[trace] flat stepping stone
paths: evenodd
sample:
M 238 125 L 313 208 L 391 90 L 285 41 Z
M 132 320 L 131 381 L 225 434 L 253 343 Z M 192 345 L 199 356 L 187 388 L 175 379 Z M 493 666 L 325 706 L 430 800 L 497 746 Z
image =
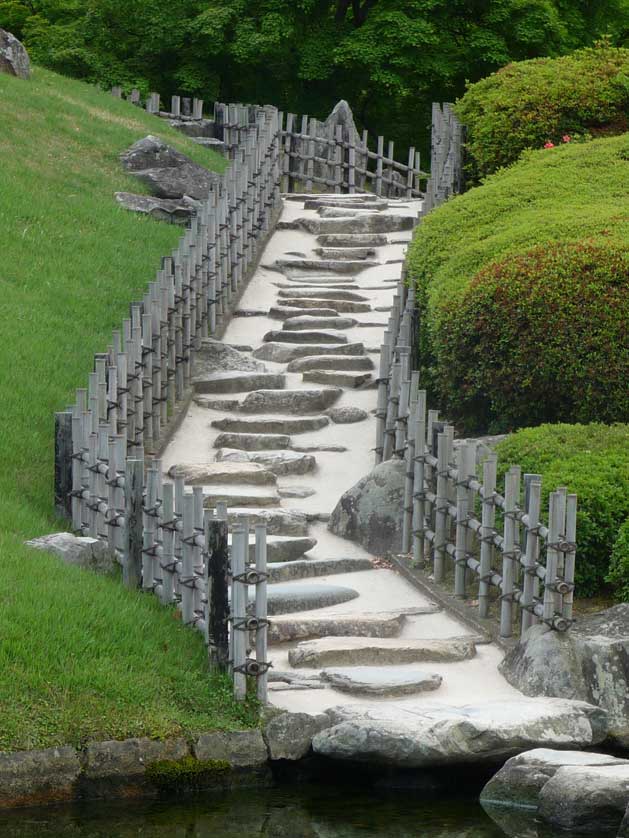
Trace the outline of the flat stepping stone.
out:
M 404 614 L 390 615 L 369 614 L 365 615 L 342 615 L 331 617 L 309 618 L 301 619 L 297 617 L 291 617 L 274 619 L 269 629 L 268 639 L 269 643 L 277 643 L 327 637 L 327 636 L 342 637 L 350 636 L 356 637 L 394 638 L 399 636 L 405 619 Z
M 281 303 L 292 308 L 311 309 L 319 309 L 323 306 L 329 305 L 333 307 L 337 313 L 349 313 L 370 312 L 372 309 L 370 303 L 356 301 L 333 299 L 321 299 L 317 296 L 315 299 L 301 298 L 289 298 L 281 301 Z
M 310 668 L 331 666 L 360 665 L 387 665 L 432 662 L 449 662 L 466 660 L 474 657 L 476 650 L 474 639 L 456 638 L 444 640 L 406 639 L 399 640 L 381 639 L 370 641 L 359 638 L 325 638 L 300 644 L 289 652 L 289 663 L 295 668 Z
M 244 413 L 287 413 L 292 414 L 315 413 L 325 410 L 333 405 L 343 393 L 338 387 L 328 389 L 297 389 L 275 390 L 259 390 L 249 394 L 240 405 L 240 411 Z
M 334 289 L 326 290 L 318 290 L 315 292 L 299 289 L 293 290 L 280 290 L 277 295 L 283 298 L 306 299 L 311 299 L 315 297 L 317 299 L 342 300 L 360 302 L 367 302 L 368 298 L 357 293 L 349 291 L 339 291 Z
M 285 377 L 282 373 L 256 372 L 216 372 L 193 378 L 192 385 L 196 393 L 231 393 L 251 391 L 263 388 L 283 388 L 285 383 Z
M 235 449 L 241 449 L 247 451 L 258 451 L 268 449 L 273 450 L 285 448 L 289 447 L 291 443 L 290 436 L 286 434 L 268 433 L 231 432 L 219 434 L 214 442 L 214 447 L 220 449 L 228 448 Z
M 285 271 L 319 271 L 332 272 L 338 274 L 355 274 L 372 267 L 377 267 L 380 263 L 374 260 L 367 260 L 323 259 L 319 260 L 313 259 L 296 260 L 291 259 L 287 260 L 281 259 L 275 261 L 274 266 L 280 270 Z
M 387 233 L 413 229 L 417 220 L 415 216 L 390 215 L 371 213 L 347 219 L 335 219 L 331 218 L 311 219 L 316 223 L 311 226 L 311 232 L 318 234 L 341 233 Z
M 362 260 L 377 256 L 374 248 L 370 247 L 321 247 L 314 250 L 322 259 L 339 260 Z
M 236 371 L 267 372 L 266 366 L 250 356 L 220 341 L 208 338 L 201 341 L 201 345 L 195 355 L 192 367 L 192 378 L 202 378 L 212 373 L 219 372 L 227 372 L 232 374 Z
M 321 583 L 311 583 L 305 584 L 293 583 L 268 584 L 267 591 L 267 606 L 269 615 L 282 614 L 326 608 L 353 600 L 359 596 L 358 592 L 347 587 Z M 251 593 L 250 603 L 253 605 L 255 594 Z
M 260 418 L 252 419 L 228 418 L 212 421 L 212 427 L 232 434 L 267 435 L 284 435 L 305 433 L 319 430 L 329 425 L 330 419 L 326 416 L 313 416 L 311 417 L 289 418 Z M 216 445 L 216 447 L 238 447 L 234 445 Z
M 305 559 L 275 564 L 270 571 L 269 582 L 285 582 L 335 574 L 373 570 L 373 564 L 369 558 L 337 558 L 335 559 Z
M 332 234 L 318 236 L 317 240 L 320 245 L 325 248 L 352 247 L 364 246 L 372 248 L 386 246 L 389 242 L 387 236 L 383 234 Z
M 284 277 L 284 283 L 293 284 L 300 283 L 306 285 L 308 284 L 317 286 L 322 285 L 331 285 L 336 286 L 340 284 L 346 284 L 356 288 L 357 282 L 354 277 L 341 277 L 321 275 L 291 273 Z
M 333 408 L 327 411 L 327 414 L 335 424 L 349 424 L 364 421 L 368 418 L 369 414 L 364 409 L 352 406 L 341 407 Z
M 308 343 L 323 344 L 342 344 L 348 342 L 347 336 L 342 333 L 313 330 L 301 330 L 297 332 L 293 332 L 289 330 L 273 330 L 266 333 L 263 337 L 264 342 Z
M 349 218 L 356 217 L 360 212 L 367 213 L 372 212 L 371 207 L 367 206 L 362 207 L 357 206 L 351 207 L 323 207 L 318 210 L 319 213 L 322 218 Z
M 233 312 L 233 317 L 258 317 L 267 315 L 267 311 L 264 309 L 238 309 Z
M 183 475 L 187 483 L 194 484 L 237 484 L 260 485 L 277 485 L 277 476 L 263 467 L 263 465 L 253 462 L 212 462 L 199 464 L 181 464 L 173 465 L 168 471 L 168 475 L 173 479 L 178 473 Z
M 270 536 L 267 540 L 267 560 L 269 563 L 278 564 L 283 566 L 286 562 L 297 561 L 306 561 L 304 554 L 315 547 L 317 543 L 317 539 L 303 536 Z M 255 534 L 250 532 L 249 541 L 249 559 L 253 562 L 255 558 Z M 228 544 L 232 543 L 231 533 L 228 537 Z M 271 581 L 288 581 L 279 579 Z
M 257 524 L 266 524 L 268 536 L 280 535 L 291 536 L 308 536 L 309 520 L 305 513 L 295 510 L 279 508 L 275 509 L 239 507 L 230 507 L 228 511 L 228 523 L 231 528 L 236 523 L 241 524 L 247 522 L 252 529 Z
M 279 489 L 278 491 L 281 498 L 294 498 L 303 499 L 314 496 L 317 492 L 313 489 L 305 487 L 288 487 Z
M 298 358 L 325 355 L 364 356 L 365 350 L 363 343 L 343 344 L 286 344 L 274 342 L 270 342 L 263 345 L 254 352 L 255 357 L 279 363 L 286 363 Z
M 237 411 L 240 403 L 238 399 L 219 399 L 203 395 L 195 395 L 193 398 L 194 403 L 200 407 L 207 409 L 228 412 Z
M 303 309 L 296 307 L 273 306 L 269 311 L 268 316 L 273 319 L 284 320 L 294 317 L 303 316 Z M 334 317 L 338 316 L 338 312 L 334 308 L 319 308 L 309 309 L 308 314 L 314 317 Z
M 335 316 L 329 317 L 319 317 L 308 314 L 295 317 L 288 318 L 284 321 L 283 330 L 301 330 L 324 329 L 348 329 L 357 325 L 357 321 L 353 318 Z
M 226 448 L 220 448 L 216 454 L 216 462 L 249 462 L 259 464 L 264 470 L 276 475 L 284 475 L 293 474 L 302 475 L 314 471 L 316 467 L 316 460 L 314 456 L 290 450 L 248 451 Z
M 204 485 L 204 507 L 209 508 L 215 508 L 218 502 L 224 502 L 231 506 L 243 507 L 248 506 L 260 507 L 269 506 L 277 506 L 282 502 L 278 492 L 275 488 L 255 486 L 248 487 L 219 485 L 215 486 Z
M 309 382 L 332 385 L 340 387 L 351 388 L 356 388 L 371 381 L 372 375 L 367 372 L 346 372 L 326 370 L 311 370 L 303 372 L 302 377 L 305 382 Z
M 390 667 L 381 668 L 365 666 L 359 666 L 346 668 L 324 669 L 320 674 L 322 679 L 335 689 L 352 694 L 383 697 L 390 697 L 436 690 L 441 686 L 443 678 L 438 674 L 424 671 Z
M 295 359 L 288 364 L 287 369 L 288 372 L 302 372 L 310 370 L 374 370 L 374 363 L 369 357 L 365 356 L 322 355 L 308 357 Z
M 323 207 L 352 208 L 358 208 L 364 205 L 368 208 L 374 207 L 387 208 L 389 203 L 380 200 L 375 196 L 370 200 L 350 198 L 343 198 L 336 200 L 333 198 L 315 198 L 304 201 L 304 210 L 316 210 Z
M 310 453 L 311 452 L 326 452 L 343 453 L 348 450 L 346 446 L 334 444 L 324 445 L 326 444 L 302 446 L 291 444 L 291 450 L 298 452 Z

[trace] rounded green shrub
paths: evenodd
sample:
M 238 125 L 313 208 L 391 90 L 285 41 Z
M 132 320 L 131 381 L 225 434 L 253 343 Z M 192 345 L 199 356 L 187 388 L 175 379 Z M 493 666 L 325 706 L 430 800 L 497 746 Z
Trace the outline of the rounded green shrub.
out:
M 629 516 L 629 424 L 606 425 L 594 423 L 586 425 L 555 424 L 523 429 L 510 436 L 497 446 L 501 475 L 512 465 L 521 465 L 523 473 L 538 473 L 542 475 L 542 520 L 547 523 L 548 496 L 550 491 L 562 486 L 577 494 L 577 546 L 575 572 L 576 597 L 591 596 L 601 592 L 608 578 L 613 545 L 617 541 L 619 529 Z M 625 576 L 623 595 L 629 596 L 629 576 Z M 619 576 L 608 579 L 619 587 Z M 629 552 L 626 557 L 625 573 L 629 567 Z M 610 567 L 615 567 L 613 559 Z
M 613 584 L 617 591 L 619 597 L 624 601 L 629 601 L 629 517 L 620 528 L 612 550 L 609 573 L 607 579 Z
M 523 150 L 529 148 L 540 148 L 548 141 L 559 145 L 567 136 L 572 143 L 582 137 L 622 133 L 628 130 L 629 92 L 629 49 L 613 48 L 604 43 L 596 47 L 582 49 L 561 58 L 541 58 L 509 64 L 497 72 L 470 86 L 456 106 L 457 117 L 466 125 L 469 174 L 474 181 L 516 161 Z
M 549 421 L 618 421 L 629 416 L 629 250 L 614 243 L 584 241 L 539 246 L 522 254 L 495 262 L 482 269 L 451 306 L 443 323 L 436 352 L 438 395 L 450 419 L 472 431 L 501 430 Z

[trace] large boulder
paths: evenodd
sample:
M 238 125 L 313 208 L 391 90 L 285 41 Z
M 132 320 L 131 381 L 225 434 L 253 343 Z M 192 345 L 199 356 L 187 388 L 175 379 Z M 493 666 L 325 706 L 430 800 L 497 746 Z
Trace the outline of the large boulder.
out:
M 390 460 L 378 465 L 365 477 L 343 494 L 333 511 L 328 526 L 329 530 L 339 536 L 358 542 L 371 553 L 381 555 L 390 552 L 398 552 L 401 548 L 401 534 L 405 476 L 405 463 L 400 460 Z
M 208 196 L 211 187 L 217 180 L 218 176 L 196 163 L 186 156 L 157 137 L 149 135 L 135 143 L 121 155 L 121 161 L 126 171 L 132 174 L 148 186 L 153 195 L 167 199 L 187 197 L 198 200 L 205 200 Z
M 539 798 L 539 816 L 548 823 L 571 834 L 586 833 L 597 836 L 606 835 L 620 827 L 629 802 L 629 763 L 621 765 L 579 766 L 568 766 L 560 768 L 541 790 Z
M 26 80 L 30 79 L 30 60 L 27 51 L 19 40 L 12 34 L 0 28 L 0 72 Z
M 610 736 L 625 747 L 629 745 L 629 604 L 624 603 L 580 620 L 566 633 L 554 632 L 541 625 L 530 628 L 520 644 L 507 654 L 499 669 L 509 682 L 527 696 L 549 696 L 581 700 L 599 706 L 607 711 Z

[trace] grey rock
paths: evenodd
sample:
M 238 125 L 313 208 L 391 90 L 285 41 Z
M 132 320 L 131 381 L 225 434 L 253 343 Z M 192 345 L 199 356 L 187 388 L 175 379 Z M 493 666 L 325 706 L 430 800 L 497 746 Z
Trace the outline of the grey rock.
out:
M 287 372 L 303 372 L 311 370 L 371 370 L 375 367 L 372 360 L 365 356 L 321 355 L 323 356 L 313 356 L 296 359 L 290 362 L 287 367 Z
M 357 233 L 361 234 L 380 233 L 387 233 L 413 229 L 417 220 L 414 216 L 389 215 L 381 213 L 372 213 L 349 218 L 298 218 L 291 222 L 279 222 L 278 229 L 304 229 L 315 235 L 344 234 Z
M 352 291 L 340 291 L 336 289 L 325 290 L 325 289 L 311 291 L 296 288 L 288 290 L 280 290 L 277 295 L 282 298 L 306 299 L 310 299 L 342 301 L 368 302 L 368 298 Z
M 315 330 L 304 330 L 292 331 L 291 330 L 273 330 L 266 333 L 263 338 L 263 342 L 274 342 L 303 344 L 307 343 L 326 344 L 346 344 L 348 341 L 347 336 L 341 333 L 331 331 Z
M 316 298 L 296 298 L 292 297 L 280 300 L 281 305 L 294 308 L 309 309 L 319 310 L 323 307 L 328 306 L 332 307 L 337 313 L 362 313 L 371 311 L 371 305 L 367 302 L 356 301 L 339 299 L 339 297 L 321 298 L 318 293 Z
M 0 28 L 0 73 L 4 73 L 25 80 L 30 79 L 30 61 L 29 56 L 25 48 L 19 40 L 12 34 Z
M 214 139 L 215 123 L 213 120 L 206 119 L 196 120 L 182 120 L 174 118 L 169 121 L 169 125 L 182 133 L 192 138 L 205 138 Z M 220 139 L 214 141 L 221 143 Z
M 161 198 L 181 198 L 185 195 L 197 200 L 206 199 L 213 184 L 217 181 L 218 177 L 157 137 L 150 135 L 133 144 L 120 158 L 124 168 L 148 186 L 154 195 Z
M 243 519 L 247 519 L 252 527 L 258 524 L 265 524 L 267 528 L 267 535 L 307 536 L 309 524 L 307 515 L 301 511 L 288 509 L 240 508 L 236 507 L 228 509 L 228 521 L 231 527 L 235 523 L 243 523 Z
M 233 312 L 232 317 L 256 317 L 267 316 L 268 314 L 267 309 L 238 309 Z
M 214 447 L 220 449 L 224 448 L 239 449 L 247 451 L 258 451 L 268 449 L 278 449 L 290 446 L 290 436 L 284 434 L 272 433 L 239 433 L 229 432 L 219 434 L 214 442 Z
M 266 435 L 278 435 L 297 434 L 315 431 L 327 426 L 331 420 L 326 416 L 313 416 L 297 418 L 260 418 L 252 419 L 228 418 L 212 421 L 212 427 L 231 433 Z M 236 446 L 219 445 L 217 440 L 216 447 L 234 447 Z
M 276 373 L 239 371 L 233 372 L 221 372 L 210 372 L 202 376 L 197 376 L 192 379 L 192 385 L 197 393 L 232 393 L 247 392 L 264 388 L 283 388 L 285 383 L 285 375 Z
M 303 584 L 295 582 L 291 583 L 280 583 L 268 585 L 267 592 L 267 606 L 269 615 L 292 613 L 298 611 L 308 611 L 328 607 L 350 601 L 358 597 L 358 593 L 353 589 L 343 586 L 318 583 L 311 583 Z M 255 594 L 251 592 L 250 601 L 251 606 L 255 601 Z
M 373 248 L 385 246 L 389 243 L 386 234 L 330 234 L 326 235 L 319 235 L 318 242 L 323 248 L 336 248 L 361 246 Z
M 103 742 L 89 743 L 84 751 L 84 765 L 83 776 L 90 781 L 112 781 L 123 784 L 134 778 L 143 778 L 149 763 L 166 760 L 179 760 L 189 755 L 189 747 L 184 739 L 156 741 L 145 738 L 134 738 L 121 741 L 112 740 Z
M 299 760 L 306 756 L 311 750 L 312 737 L 330 725 L 330 721 L 326 714 L 311 715 L 304 713 L 291 713 L 287 712 L 276 716 L 268 722 L 264 730 L 264 735 L 271 760 Z
M 287 562 L 277 563 L 269 570 L 269 582 L 284 582 L 329 575 L 336 573 L 344 573 L 364 571 L 373 569 L 373 564 L 369 558 L 336 558 L 334 559 L 311 559 L 295 560 Z
M 173 199 L 159 198 L 126 192 L 115 192 L 115 198 L 119 205 L 130 211 L 151 216 L 156 220 L 182 225 L 186 225 L 197 213 L 199 204 L 186 196 Z
M 271 319 L 286 320 L 295 317 L 300 317 L 304 315 L 304 310 L 300 308 L 281 306 L 275 306 L 270 308 L 268 314 Z M 320 308 L 308 309 L 307 314 L 313 317 L 334 317 L 338 316 L 338 312 L 334 308 Z
M 250 486 L 218 485 L 214 486 L 204 484 L 203 498 L 204 508 L 215 508 L 219 502 L 224 502 L 229 506 L 243 507 L 247 506 L 262 507 L 273 507 L 279 505 L 281 498 L 275 486 Z
M 360 343 L 325 345 L 327 344 L 295 344 L 289 345 L 281 343 L 265 343 L 253 353 L 254 357 L 279 363 L 286 363 L 299 358 L 311 356 L 320 356 L 326 354 L 354 356 L 364 356 L 364 345 Z
M 361 408 L 349 406 L 344 407 L 337 407 L 329 409 L 327 414 L 335 424 L 347 424 L 359 422 L 366 420 L 368 417 L 368 413 Z
M 296 452 L 302 452 L 306 453 L 313 452 L 324 452 L 343 453 L 348 450 L 346 446 L 335 444 L 327 444 L 301 446 L 297 444 L 292 444 L 290 449 Z
M 334 317 L 317 317 L 308 314 L 300 316 L 286 319 L 283 326 L 283 330 L 301 330 L 324 329 L 349 329 L 356 325 L 356 320 L 352 318 L 332 316 Z
M 293 414 L 316 413 L 327 409 L 336 402 L 342 393 L 337 387 L 328 389 L 286 389 L 282 390 L 260 389 L 247 395 L 240 407 L 242 413 L 288 413 Z
M 206 148 L 208 148 L 219 153 L 225 153 L 225 144 L 220 140 L 214 138 L 202 137 L 195 137 L 192 138 L 194 142 Z
M 539 794 L 546 783 L 561 767 L 568 766 L 629 765 L 628 761 L 615 758 L 605 754 L 537 748 L 512 757 L 505 764 L 484 787 L 481 793 L 481 802 L 486 803 L 512 806 L 538 808 Z
M 260 464 L 267 470 L 276 475 L 298 474 L 302 475 L 314 471 L 316 467 L 316 461 L 315 457 L 295 451 L 280 451 L 246 452 L 226 448 L 217 450 L 216 461 L 253 462 Z
M 195 354 L 192 373 L 192 378 L 201 378 L 216 372 L 224 371 L 232 374 L 236 371 L 251 372 L 268 372 L 265 364 L 244 353 L 237 350 L 227 344 L 211 339 L 206 339 L 201 342 L 201 347 Z
M 567 632 L 553 632 L 540 625 L 530 628 L 520 644 L 507 654 L 500 667 L 500 671 L 509 682 L 527 696 L 552 696 L 579 699 L 599 706 L 608 712 L 609 735 L 624 747 L 629 746 L 629 604 L 624 603 L 581 619 Z
M 343 494 L 332 513 L 328 527 L 332 533 L 359 543 L 372 554 L 379 555 L 389 552 L 399 552 L 401 545 L 401 511 L 404 497 L 405 463 L 401 460 L 391 460 L 378 465 L 365 477 Z
M 289 260 L 281 259 L 275 261 L 275 267 L 282 271 L 329 271 L 338 274 L 355 274 L 369 268 L 378 266 L 379 262 L 368 260 L 342 260 L 290 259 Z
M 453 443 L 453 448 L 455 452 L 466 443 L 476 443 L 476 460 L 479 465 L 486 459 L 489 454 L 493 452 L 498 444 L 508 437 L 505 433 L 501 435 L 492 435 L 474 438 L 464 439 L 455 439 Z
M 302 375 L 304 382 L 309 382 L 354 389 L 370 382 L 372 377 L 370 373 L 366 372 L 347 372 L 335 370 L 310 370 L 304 372 Z
M 183 475 L 188 484 L 218 484 L 223 483 L 232 484 L 269 485 L 275 486 L 277 482 L 277 476 L 266 469 L 260 464 L 252 462 L 236 463 L 227 461 L 199 464 L 175 464 L 168 471 L 168 475 L 173 479 L 178 473 Z
M 261 730 L 247 730 L 245 731 L 224 732 L 218 731 L 201 735 L 194 744 L 194 756 L 200 760 L 223 760 L 229 762 L 233 768 L 254 768 L 264 765 L 268 759 L 267 749 Z
M 268 631 L 268 643 L 275 643 L 326 637 L 364 637 L 393 638 L 399 636 L 404 620 L 404 615 L 357 614 L 357 615 L 340 615 L 333 617 L 309 618 L 290 617 L 274 619 Z
M 321 247 L 314 250 L 322 259 L 339 260 L 364 260 L 375 256 L 376 252 L 374 248 L 370 247 Z
M 89 537 L 78 537 L 71 533 L 63 532 L 39 537 L 25 542 L 27 546 L 37 550 L 48 552 L 61 559 L 64 563 L 101 573 L 111 573 L 117 564 L 115 555 L 103 541 Z
M 619 829 L 629 802 L 629 762 L 624 765 L 580 766 L 568 766 L 559 768 L 542 788 L 539 795 L 539 816 L 545 821 L 562 830 L 570 830 L 571 834 L 586 832 L 595 835 L 605 834 L 606 830 Z
M 227 412 L 237 411 L 241 402 L 237 399 L 219 399 L 209 396 L 197 395 L 193 397 L 194 403 L 200 407 L 211 410 Z
M 301 643 L 289 652 L 289 663 L 296 668 L 316 668 L 330 666 L 392 665 L 431 662 L 450 662 L 471 659 L 476 653 L 474 640 L 467 638 L 451 638 L 446 640 L 377 638 L 372 640 L 347 636 L 341 641 L 337 638 L 324 638 Z
M 321 673 L 321 678 L 328 683 L 335 689 L 352 694 L 376 696 L 380 697 L 406 695 L 435 690 L 441 686 L 442 678 L 439 674 L 418 670 L 414 670 L 403 668 L 387 667 L 358 666 L 346 668 L 324 669 Z
M 306 553 L 317 545 L 317 539 L 309 537 L 276 536 L 267 539 L 267 562 L 274 564 L 278 564 L 283 567 L 285 563 L 301 560 Z M 269 570 L 272 581 L 284 581 L 274 576 L 274 567 Z M 255 543 L 250 544 L 250 553 L 254 552 Z
M 281 498 L 295 498 L 304 499 L 312 496 L 316 494 L 316 490 L 305 487 L 287 487 L 279 489 L 279 494 Z
M 75 796 L 75 784 L 81 772 L 81 766 L 78 753 L 71 746 L 10 753 L 0 751 L 0 806 L 7 808 L 22 806 L 35 806 L 72 800 Z
M 606 736 L 605 714 L 600 709 L 584 703 L 558 699 L 516 699 L 488 701 L 479 706 L 473 705 L 458 707 L 409 704 L 348 705 L 331 708 L 328 713 L 335 725 L 317 735 L 312 739 L 314 752 L 334 759 L 360 761 L 409 767 L 494 762 L 535 747 L 585 748 L 600 743 Z

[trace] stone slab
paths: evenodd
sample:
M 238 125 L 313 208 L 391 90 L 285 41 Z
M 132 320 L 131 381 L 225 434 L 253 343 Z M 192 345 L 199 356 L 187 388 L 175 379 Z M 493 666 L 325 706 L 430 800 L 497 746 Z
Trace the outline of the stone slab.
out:
M 372 359 L 366 356 L 321 355 L 299 358 L 288 363 L 287 372 L 303 372 L 311 370 L 374 370 L 374 364 Z
M 315 253 L 322 259 L 342 260 L 365 260 L 376 256 L 376 251 L 373 247 L 363 246 L 365 247 L 358 246 L 354 247 L 320 247 L 315 249 Z
M 364 695 L 382 697 L 389 697 L 433 691 L 440 687 L 443 679 L 439 674 L 420 670 L 413 670 L 405 668 L 359 666 L 355 667 L 324 669 L 321 673 L 321 679 L 329 683 L 332 688 L 355 695 Z
M 277 476 L 292 474 L 302 475 L 314 471 L 316 467 L 316 458 L 311 455 L 289 450 L 283 451 L 279 450 L 275 451 L 250 452 L 234 449 L 224 448 L 217 451 L 216 458 L 217 462 L 251 462 L 259 464 L 266 470 Z
M 356 326 L 357 322 L 354 318 L 332 316 L 334 317 L 318 317 L 310 315 L 303 315 L 296 317 L 288 318 L 284 321 L 283 330 L 298 331 L 317 329 L 331 329 L 335 330 L 342 329 L 348 329 Z
M 244 518 L 248 520 L 251 527 L 257 524 L 266 524 L 268 536 L 280 535 L 293 536 L 308 536 L 309 522 L 307 515 L 299 510 L 283 509 L 274 509 L 238 507 L 228 508 L 228 520 L 230 527 L 235 523 L 243 523 Z
M 197 464 L 175 464 L 168 471 L 168 475 L 173 479 L 178 473 L 183 475 L 187 483 L 194 484 L 239 484 L 262 485 L 277 485 L 277 476 L 256 462 L 212 462 Z
M 218 399 L 212 396 L 197 395 L 192 398 L 195 404 L 205 409 L 222 411 L 226 412 L 237 411 L 241 402 L 237 399 Z
M 0 752 L 0 807 L 34 806 L 72 800 L 75 796 L 75 784 L 81 772 L 81 765 L 77 751 L 71 747 L 59 747 L 48 749 L 9 753 Z
M 334 637 L 362 637 L 393 638 L 399 636 L 405 617 L 401 614 L 394 615 L 365 614 L 341 615 L 332 617 L 310 618 L 288 617 L 274 619 L 268 631 L 268 643 L 276 643 L 303 640 L 311 638 Z
M 277 563 L 270 569 L 269 582 L 281 582 L 325 576 L 337 573 L 346 573 L 373 570 L 372 561 L 368 558 L 340 558 L 327 559 L 308 559 Z
M 239 768 L 260 766 L 266 763 L 268 758 L 267 748 L 260 730 L 253 730 L 226 732 L 218 731 L 201 735 L 194 744 L 194 756 L 200 760 L 219 760 L 229 762 L 231 766 Z
M 330 666 L 375 665 L 387 665 L 432 662 L 449 662 L 462 661 L 474 657 L 476 650 L 474 640 L 466 638 L 454 638 L 441 640 L 408 638 L 400 640 L 386 639 L 369 640 L 351 637 L 342 639 L 328 638 L 301 643 L 289 652 L 289 663 L 295 668 L 316 668 Z
M 318 236 L 317 242 L 323 247 L 347 247 L 362 246 L 375 248 L 384 246 L 388 244 L 388 237 L 384 234 L 329 234 Z
M 339 407 L 331 408 L 327 413 L 327 414 L 335 424 L 350 424 L 363 421 L 368 418 L 368 413 L 361 408 L 349 406 L 344 407 Z
M 283 435 L 304 433 L 318 430 L 327 426 L 330 422 L 329 417 L 325 416 L 314 416 L 310 417 L 292 418 L 286 417 L 249 419 L 245 418 L 227 418 L 212 421 L 212 426 L 220 430 L 235 433 L 266 435 Z M 235 447 L 237 446 L 223 444 L 218 447 Z
M 260 433 L 226 432 L 218 435 L 214 442 L 214 447 L 220 449 L 241 449 L 247 451 L 274 450 L 288 447 L 291 442 L 289 435 L 276 433 Z
M 253 353 L 255 357 L 279 363 L 287 363 L 298 358 L 328 354 L 334 355 L 363 356 L 365 352 L 364 343 L 352 343 L 329 345 L 331 344 L 297 344 L 265 343 Z
M 341 604 L 353 600 L 359 596 L 358 592 L 348 587 L 321 583 L 279 583 L 267 585 L 267 607 L 269 615 L 286 614 L 301 611 L 309 611 Z M 253 591 L 250 596 L 250 605 L 255 604 L 255 594 Z
M 192 385 L 196 392 L 205 394 L 212 393 L 238 393 L 252 391 L 264 388 L 282 388 L 285 384 L 285 376 L 280 373 L 238 372 L 216 372 L 193 378 Z
M 273 390 L 263 389 L 248 394 L 240 406 L 240 412 L 245 413 L 287 413 L 291 414 L 318 413 L 331 407 L 342 394 L 342 390 L 337 387 L 326 389 L 295 389 Z
M 305 299 L 331 300 L 338 301 L 368 302 L 368 298 L 352 291 L 341 291 L 334 289 L 327 290 L 323 289 L 314 291 L 309 291 L 300 289 L 280 290 L 277 295 L 282 298 Z
M 346 335 L 334 331 L 314 330 L 316 329 L 309 330 L 303 329 L 294 331 L 283 329 L 281 330 L 272 330 L 266 333 L 263 337 L 264 342 L 296 343 L 299 344 L 309 343 L 316 344 L 344 344 L 348 343 L 348 339 Z
M 330 306 L 335 309 L 337 313 L 363 313 L 370 312 L 372 309 L 370 304 L 366 302 L 343 300 L 336 298 L 323 299 L 318 296 L 315 298 L 289 298 L 279 301 L 283 305 L 294 308 L 311 309 L 319 309 L 323 306 Z
M 268 316 L 273 319 L 284 320 L 294 317 L 299 317 L 304 315 L 304 311 L 302 308 L 283 306 L 274 306 L 269 309 Z M 307 309 L 308 314 L 314 317 L 336 317 L 339 313 L 333 308 L 329 308 L 324 307 L 320 308 Z
M 281 499 L 276 487 L 260 486 L 245 486 L 221 485 L 213 486 L 204 484 L 203 489 L 204 507 L 214 509 L 219 502 L 224 502 L 231 506 L 279 506 Z
M 226 371 L 232 374 L 236 371 L 267 372 L 265 364 L 238 350 L 220 341 L 208 338 L 201 341 L 200 349 L 196 352 L 192 368 L 192 379 L 208 375 L 213 372 Z
M 368 268 L 375 267 L 379 264 L 377 261 L 364 259 L 354 260 L 308 259 L 280 259 L 275 261 L 274 266 L 278 269 L 284 271 L 328 271 L 340 274 L 356 274 Z
M 60 532 L 38 537 L 25 542 L 26 546 L 36 550 L 50 553 L 66 564 L 79 567 L 99 573 L 110 573 L 117 565 L 115 554 L 109 548 L 107 544 L 98 539 L 86 536 L 77 536 L 72 533 Z
M 304 382 L 317 383 L 346 388 L 355 389 L 371 381 L 372 375 L 367 372 L 348 372 L 329 370 L 310 370 L 303 372 L 302 377 Z

